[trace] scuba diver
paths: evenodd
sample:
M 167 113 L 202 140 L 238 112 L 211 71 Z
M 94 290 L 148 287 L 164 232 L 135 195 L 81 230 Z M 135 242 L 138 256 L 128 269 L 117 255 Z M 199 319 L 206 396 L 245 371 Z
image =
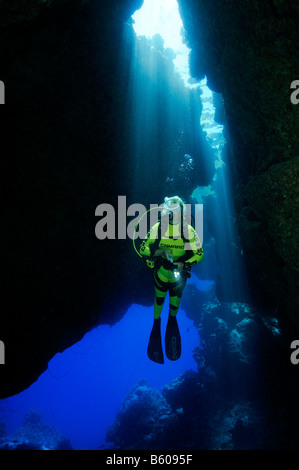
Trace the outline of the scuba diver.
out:
M 203 250 L 198 236 L 194 228 L 185 221 L 186 208 L 181 198 L 177 196 L 164 198 L 164 205 L 158 223 L 154 224 L 139 248 L 140 254 L 150 260 L 154 269 L 154 286 L 155 290 L 154 313 L 154 322 L 150 336 L 147 351 L 148 356 L 152 361 L 163 364 L 164 360 L 161 337 L 161 314 L 166 296 L 169 291 L 169 314 L 165 337 L 165 351 L 168 359 L 174 361 L 181 357 L 181 338 L 176 317 L 187 279 L 190 275 L 191 267 L 203 259 Z

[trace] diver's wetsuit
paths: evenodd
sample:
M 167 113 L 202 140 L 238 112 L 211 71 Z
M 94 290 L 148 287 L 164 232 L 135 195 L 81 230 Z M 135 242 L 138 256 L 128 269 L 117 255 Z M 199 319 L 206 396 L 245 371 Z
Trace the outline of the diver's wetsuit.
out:
M 169 312 L 171 316 L 176 316 L 185 286 L 187 278 L 187 274 L 184 269 L 176 278 L 175 266 L 169 261 L 163 257 L 153 257 L 157 249 L 162 250 L 166 250 L 172 253 L 173 263 L 179 262 L 183 262 L 186 268 L 191 267 L 203 259 L 203 250 L 198 235 L 192 226 L 188 225 L 185 230 L 188 235 L 188 239 L 180 238 L 180 224 L 173 225 L 169 223 L 165 233 L 161 235 L 161 223 L 159 222 L 152 227 L 147 237 L 142 243 L 140 249 L 140 254 L 147 257 L 152 257 L 155 261 L 156 268 L 154 272 L 155 299 L 154 308 L 154 318 L 158 320 L 162 311 L 167 291 L 169 291 Z
M 189 268 L 203 259 L 203 250 L 197 234 L 191 225 L 185 225 L 186 238 L 181 237 L 180 227 L 179 223 L 173 225 L 169 223 L 163 235 L 160 221 L 152 227 L 147 237 L 142 243 L 140 249 L 140 254 L 147 257 L 154 259 L 155 263 L 154 274 L 155 297 L 154 308 L 154 322 L 149 341 L 147 352 L 148 356 L 152 361 L 163 364 L 164 360 L 161 337 L 161 313 L 168 290 L 169 292 L 169 315 L 166 329 L 165 340 L 165 349 L 168 359 L 173 361 L 178 360 L 181 355 L 181 339 L 176 317 L 188 275 L 185 268 Z M 154 256 L 157 249 L 171 253 L 173 263 L 162 256 Z M 181 262 L 184 264 L 184 269 L 180 273 L 174 263 Z

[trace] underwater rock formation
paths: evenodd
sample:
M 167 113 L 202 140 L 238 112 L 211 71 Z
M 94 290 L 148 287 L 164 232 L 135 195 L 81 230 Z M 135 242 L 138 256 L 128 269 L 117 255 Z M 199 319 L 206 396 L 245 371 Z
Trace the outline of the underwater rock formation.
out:
M 6 86 L 6 103 L 1 131 L 1 154 L 3 159 L 2 186 L 5 196 L 3 217 L 6 221 L 2 246 L 5 275 L 3 304 L 5 308 L 1 317 L 0 336 L 5 345 L 6 363 L 1 370 L 0 397 L 16 393 L 31 385 L 46 368 L 52 356 L 77 341 L 101 320 L 111 324 L 124 313 L 138 293 L 126 270 L 126 253 L 131 251 L 131 240 L 120 240 L 118 247 L 118 256 L 110 256 L 115 250 L 114 240 L 99 241 L 95 236 L 95 210 L 98 204 L 107 202 L 116 205 L 118 195 L 125 194 L 130 198 L 131 186 L 130 169 L 124 174 L 128 154 L 123 139 L 122 111 L 126 100 L 128 75 L 130 67 L 133 32 L 129 33 L 127 48 L 122 51 L 124 23 L 142 1 L 123 1 L 105 5 L 98 1 L 22 2 L 0 2 L 1 32 L 1 78 Z M 114 294 L 116 273 L 121 282 L 117 289 L 119 302 Z M 137 273 L 142 268 L 135 258 L 136 264 L 130 273 Z
M 202 304 L 201 317 L 196 319 L 200 336 L 200 346 L 194 350 L 194 357 L 198 365 L 198 372 L 192 371 L 185 372 L 164 387 L 160 393 L 142 381 L 132 389 L 124 401 L 123 406 L 107 433 L 106 439 L 110 449 L 136 449 L 163 450 L 193 449 L 216 450 L 297 449 L 299 436 L 298 431 L 299 407 L 297 401 L 297 371 L 286 363 L 284 355 L 286 346 L 282 329 L 275 317 L 260 314 L 252 307 L 244 303 L 220 303 L 215 299 Z
M 159 435 L 164 433 L 165 429 L 170 426 L 175 418 L 172 413 L 171 409 L 165 400 L 158 391 L 152 390 L 145 381 L 142 381 L 132 389 L 124 400 L 122 410 L 117 414 L 115 422 L 108 429 L 106 438 L 107 442 L 113 442 L 118 449 L 137 449 L 156 448 L 159 444 Z
M 229 164 L 234 178 L 234 193 L 236 198 L 237 222 L 251 281 L 252 293 L 258 302 L 268 298 L 267 303 L 278 307 L 282 315 L 288 315 L 299 329 L 299 293 L 298 237 L 295 233 L 295 228 L 298 224 L 298 204 L 299 106 L 291 103 L 290 85 L 297 77 L 299 62 L 297 47 L 299 40 L 297 24 L 299 19 L 298 5 L 291 1 L 233 0 L 227 1 L 215 0 L 207 1 L 179 0 L 180 11 L 186 31 L 187 43 L 192 50 L 190 59 L 191 73 L 197 79 L 207 76 L 209 87 L 223 96 L 231 153 Z
M 287 161 L 271 165 L 269 169 L 253 178 L 242 188 L 242 201 L 239 208 L 239 213 L 237 221 L 243 244 L 246 248 L 244 255 L 251 277 L 255 281 L 255 285 L 259 284 L 263 286 L 269 298 L 280 305 L 282 311 L 290 314 L 297 325 L 298 321 L 299 294 L 298 273 L 299 269 L 298 260 L 298 232 L 295 228 L 299 226 L 298 206 L 299 196 L 299 155 Z M 239 198 L 237 198 L 237 206 L 239 203 Z
M 264 426 L 264 418 L 253 402 L 241 400 L 236 402 L 225 403 L 221 398 L 221 393 L 217 393 L 214 386 L 205 379 L 205 383 L 201 382 L 199 375 L 192 371 L 188 371 L 164 387 L 161 394 L 157 391 L 144 384 L 136 386 L 134 390 L 138 397 L 131 391 L 126 398 L 122 409 L 118 414 L 115 421 L 107 432 L 106 439 L 110 449 L 117 450 L 210 450 L 233 449 L 262 449 Z M 149 399 L 145 402 L 143 395 L 145 387 Z M 153 417 L 148 424 L 148 416 Z M 137 426 L 138 433 L 134 432 Z M 134 420 L 131 420 L 133 414 Z
M 72 450 L 72 447 L 69 441 L 61 435 L 56 427 L 50 426 L 43 421 L 40 413 L 31 409 L 25 415 L 23 425 L 15 431 L 14 435 L 8 437 L 5 432 L 0 433 L 0 450 Z

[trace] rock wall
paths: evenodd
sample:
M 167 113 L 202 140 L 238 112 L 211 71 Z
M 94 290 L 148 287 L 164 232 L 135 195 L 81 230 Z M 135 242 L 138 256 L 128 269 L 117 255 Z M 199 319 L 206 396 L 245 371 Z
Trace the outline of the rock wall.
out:
M 128 156 L 123 143 L 123 129 L 121 118 L 127 91 L 128 74 L 130 69 L 130 47 L 122 48 L 125 22 L 142 2 L 117 2 L 105 5 L 101 2 L 66 2 L 19 2 L 1 3 L 1 77 L 6 87 L 6 105 L 1 109 L 3 116 L 1 131 L 2 172 L 4 236 L 1 246 L 4 274 L 0 336 L 5 345 L 6 363 L 1 369 L 1 396 L 17 393 L 31 384 L 46 368 L 51 357 L 77 341 L 91 328 L 101 322 L 112 323 L 122 315 L 131 302 L 142 298 L 135 281 L 142 268 L 134 257 L 131 277 L 127 275 L 126 253 L 131 249 L 131 241 L 119 241 L 117 257 L 113 240 L 99 241 L 95 236 L 95 209 L 98 204 L 108 202 L 116 206 L 118 195 L 125 194 L 130 198 L 132 181 L 129 171 L 124 175 L 125 164 Z M 115 276 L 122 280 L 116 285 Z
M 298 78 L 299 59 L 297 49 L 299 41 L 297 24 L 299 17 L 298 5 L 291 1 L 272 0 L 267 2 L 259 0 L 216 0 L 206 1 L 179 0 L 180 9 L 186 31 L 187 41 L 192 51 L 190 60 L 192 76 L 199 79 L 206 75 L 210 88 L 222 94 L 232 154 L 231 158 L 236 196 L 237 222 L 252 288 L 252 295 L 260 302 L 267 297 L 267 304 L 278 308 L 283 315 L 288 314 L 299 328 L 298 309 L 299 305 L 298 260 L 298 204 L 299 106 L 291 103 L 291 83 Z

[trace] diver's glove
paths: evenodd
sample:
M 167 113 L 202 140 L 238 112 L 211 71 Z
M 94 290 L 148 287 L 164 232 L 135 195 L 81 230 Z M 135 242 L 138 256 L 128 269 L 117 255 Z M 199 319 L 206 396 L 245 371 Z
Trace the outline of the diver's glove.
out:
M 191 265 L 187 263 L 185 263 L 183 268 L 183 272 L 187 278 L 190 278 L 191 276 Z

